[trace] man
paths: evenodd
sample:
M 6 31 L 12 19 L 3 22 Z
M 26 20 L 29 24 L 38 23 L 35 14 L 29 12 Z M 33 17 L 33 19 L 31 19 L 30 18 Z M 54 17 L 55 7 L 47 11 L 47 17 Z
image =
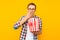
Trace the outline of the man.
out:
M 38 40 L 38 38 L 37 38 L 37 33 L 36 34 L 31 34 L 31 32 L 30 31 L 28 31 L 29 29 L 28 30 L 27 23 L 28 23 L 28 21 L 30 18 L 35 17 L 35 18 L 39 18 L 39 17 L 36 16 L 35 14 L 35 11 L 36 11 L 36 5 L 33 3 L 29 3 L 27 7 L 27 15 L 26 16 L 24 16 L 14 25 L 14 29 L 18 29 L 20 25 L 21 26 L 22 25 L 22 31 L 21 31 L 20 39 L 19 40 Z M 42 30 L 42 22 L 40 17 L 40 34 Z M 30 37 L 30 35 L 34 35 Z M 30 34 L 30 35 L 27 34 Z M 29 38 L 31 38 L 29 39 Z

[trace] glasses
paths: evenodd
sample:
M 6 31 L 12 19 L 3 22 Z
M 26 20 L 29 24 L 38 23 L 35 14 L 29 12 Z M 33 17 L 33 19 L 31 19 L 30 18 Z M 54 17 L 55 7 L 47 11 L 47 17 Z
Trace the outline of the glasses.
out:
M 28 10 L 35 10 L 35 8 L 28 8 Z

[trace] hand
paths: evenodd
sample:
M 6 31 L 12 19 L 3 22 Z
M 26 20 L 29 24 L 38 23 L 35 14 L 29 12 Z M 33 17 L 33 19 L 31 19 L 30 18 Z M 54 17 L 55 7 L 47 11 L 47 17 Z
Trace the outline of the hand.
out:
M 35 35 L 40 34 L 40 30 L 39 32 L 31 32 Z
M 32 13 L 28 13 L 26 17 L 29 19 L 29 18 L 33 17 L 34 14 Z

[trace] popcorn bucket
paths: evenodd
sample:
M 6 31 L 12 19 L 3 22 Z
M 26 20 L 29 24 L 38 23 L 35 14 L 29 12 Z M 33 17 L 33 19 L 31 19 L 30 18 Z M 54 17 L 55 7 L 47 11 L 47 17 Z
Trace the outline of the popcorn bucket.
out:
M 39 26 L 39 19 L 37 18 L 30 18 L 28 21 L 28 25 L 26 26 L 28 26 L 30 31 L 32 32 L 36 32 L 40 31 Z

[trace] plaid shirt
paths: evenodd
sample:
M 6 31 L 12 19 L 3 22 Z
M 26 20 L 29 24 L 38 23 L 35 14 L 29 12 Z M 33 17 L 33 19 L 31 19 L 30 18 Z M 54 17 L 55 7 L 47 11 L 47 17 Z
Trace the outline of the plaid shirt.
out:
M 27 22 L 28 24 L 27 20 L 23 25 L 22 23 L 22 29 L 19 40 L 26 40 L 27 28 Z M 39 20 L 40 22 L 39 21 L 40 25 L 40 32 L 42 32 L 42 23 L 41 18 L 40 18 L 36 16 L 33 17 L 41 19 Z M 15 24 L 19 25 L 20 24 L 19 21 L 24 20 L 22 19 L 26 16 L 24 16 Z M 34 35 L 34 40 L 38 40 L 37 35 Z

